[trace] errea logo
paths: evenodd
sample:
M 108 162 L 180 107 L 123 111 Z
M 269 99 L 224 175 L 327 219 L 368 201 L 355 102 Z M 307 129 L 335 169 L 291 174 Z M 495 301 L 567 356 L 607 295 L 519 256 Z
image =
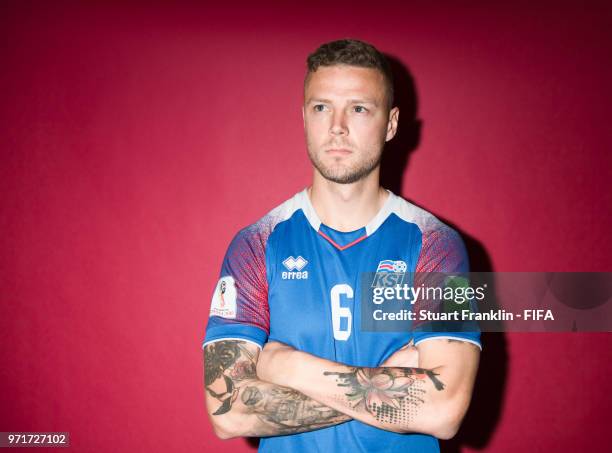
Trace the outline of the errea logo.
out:
M 284 260 L 283 264 L 287 270 L 291 271 L 295 270 L 300 271 L 308 264 L 307 260 L 300 256 L 296 258 L 292 257 L 294 256 L 290 256 Z
M 288 256 L 282 263 L 287 270 L 282 272 L 281 277 L 286 280 L 301 279 L 308 279 L 308 271 L 302 271 L 308 263 L 306 259 L 301 256 L 295 258 L 292 256 Z

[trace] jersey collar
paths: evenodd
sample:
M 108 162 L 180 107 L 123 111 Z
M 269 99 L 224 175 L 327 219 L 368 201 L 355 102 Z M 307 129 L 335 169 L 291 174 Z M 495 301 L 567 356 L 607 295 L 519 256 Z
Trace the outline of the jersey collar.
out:
M 394 207 L 396 206 L 398 197 L 387 189 L 389 195 L 379 211 L 365 227 L 366 235 L 369 236 L 373 234 L 384 222 L 393 211 Z M 310 201 L 307 187 L 303 191 L 299 192 L 296 196 L 299 206 L 301 206 L 303 213 L 314 230 L 318 232 L 322 223 Z

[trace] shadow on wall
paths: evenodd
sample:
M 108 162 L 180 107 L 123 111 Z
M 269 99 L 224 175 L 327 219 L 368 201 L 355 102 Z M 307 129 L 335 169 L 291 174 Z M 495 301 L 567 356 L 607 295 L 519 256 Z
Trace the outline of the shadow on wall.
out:
M 483 333 L 482 337 L 483 349 L 472 401 L 459 432 L 454 438 L 448 441 L 441 441 L 441 451 L 449 453 L 459 453 L 462 446 L 478 449 L 486 448 L 498 424 L 501 414 L 507 378 L 508 358 L 505 333 Z M 394 77 L 395 103 L 400 109 L 400 119 L 397 134 L 386 146 L 381 168 L 381 185 L 399 195 L 402 194 L 402 183 L 403 175 L 409 164 L 409 158 L 419 146 L 423 124 L 418 117 L 418 100 L 414 79 L 406 66 L 393 56 L 385 55 L 390 63 Z M 490 258 L 484 246 L 478 240 L 463 232 L 449 221 L 437 215 L 441 220 L 459 232 L 464 240 L 470 258 L 471 270 L 475 272 L 493 272 L 493 267 Z M 259 438 L 249 438 L 245 440 L 252 448 L 258 448 Z
M 447 453 L 460 453 L 463 446 L 479 450 L 486 448 L 494 433 L 501 417 L 506 387 L 509 363 L 508 362 L 507 341 L 504 332 L 490 332 L 482 334 L 481 339 L 483 348 L 471 403 L 458 434 L 452 439 L 448 441 L 441 441 L 441 451 Z M 475 272 L 493 272 L 492 264 L 486 250 L 480 242 L 462 231 L 445 219 L 441 218 L 443 222 L 451 226 L 460 233 L 465 243 L 469 255 L 471 270 Z M 494 299 L 486 301 L 490 309 L 495 309 L 498 305 Z M 491 292 L 495 296 L 495 289 L 491 287 Z
M 463 445 L 476 449 L 484 449 L 491 439 L 500 419 L 506 386 L 508 367 L 508 357 L 505 333 L 482 333 L 483 351 L 471 404 L 458 434 L 451 440 L 441 442 L 441 451 L 451 453 L 460 452 Z M 391 65 L 394 77 L 395 104 L 400 108 L 400 119 L 397 134 L 386 146 L 381 169 L 382 186 L 397 194 L 402 194 L 402 180 L 412 154 L 419 147 L 423 123 L 418 117 L 418 98 L 414 79 L 408 68 L 394 56 L 386 55 Z M 433 213 L 445 223 L 458 231 L 464 240 L 469 255 L 472 272 L 492 272 L 493 268 L 489 255 L 482 243 L 464 232 L 450 221 Z M 474 209 L 482 209 L 483 207 L 475 206 Z
M 381 165 L 381 185 L 399 195 L 402 193 L 402 183 L 403 175 L 409 163 L 409 158 L 419 145 L 420 141 L 422 124 L 418 116 L 418 99 L 414 79 L 406 66 L 393 56 L 385 55 L 390 64 L 394 79 L 394 105 L 398 107 L 400 111 L 398 129 L 394 138 L 386 144 Z

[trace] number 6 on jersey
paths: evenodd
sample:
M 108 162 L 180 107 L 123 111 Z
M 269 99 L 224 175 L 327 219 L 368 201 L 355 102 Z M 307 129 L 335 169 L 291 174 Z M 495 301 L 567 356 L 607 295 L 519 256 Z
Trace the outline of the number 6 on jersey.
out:
M 345 295 L 349 299 L 353 299 L 354 295 L 353 290 L 348 284 L 336 284 L 331 290 L 331 308 L 334 339 L 340 341 L 345 341 L 351 336 L 352 320 L 352 314 L 350 308 L 341 306 L 341 295 Z M 343 331 L 341 328 L 341 323 L 342 319 L 346 319 L 346 327 Z

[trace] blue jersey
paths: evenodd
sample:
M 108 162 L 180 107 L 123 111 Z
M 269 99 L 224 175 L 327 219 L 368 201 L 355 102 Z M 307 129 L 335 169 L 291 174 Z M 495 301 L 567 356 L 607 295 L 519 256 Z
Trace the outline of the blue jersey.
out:
M 214 294 L 206 333 L 205 344 L 220 340 L 239 339 L 261 346 L 268 340 L 278 341 L 314 355 L 351 366 L 377 367 L 396 351 L 412 340 L 417 344 L 430 338 L 449 337 L 481 345 L 479 332 L 374 332 L 361 329 L 361 275 L 378 271 L 427 272 L 468 272 L 468 263 L 465 248 L 459 235 L 428 212 L 391 193 L 380 211 L 368 225 L 354 232 L 338 232 L 321 223 L 304 189 L 254 224 L 239 232 L 230 245 L 223 263 L 219 282 Z M 437 439 L 428 435 L 393 433 L 353 420 L 346 423 L 309 432 L 261 439 L 260 452 L 372 452 L 376 451 L 395 452 L 439 451 Z

